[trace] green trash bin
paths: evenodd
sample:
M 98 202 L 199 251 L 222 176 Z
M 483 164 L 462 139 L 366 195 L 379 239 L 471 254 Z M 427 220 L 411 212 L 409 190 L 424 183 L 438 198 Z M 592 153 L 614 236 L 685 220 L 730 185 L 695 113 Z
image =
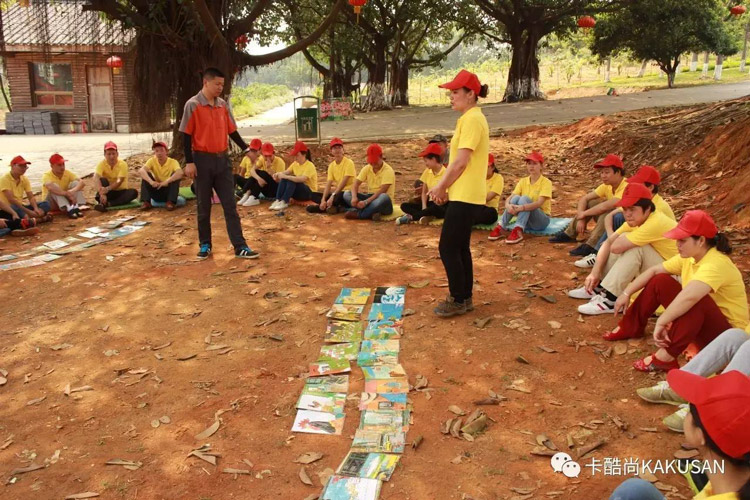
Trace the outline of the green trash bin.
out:
M 304 139 L 317 139 L 320 143 L 320 132 L 319 128 L 320 116 L 320 102 L 318 98 L 314 96 L 302 96 L 294 99 L 295 115 L 295 135 L 297 140 Z M 317 103 L 315 107 L 297 107 L 297 100 L 313 100 Z

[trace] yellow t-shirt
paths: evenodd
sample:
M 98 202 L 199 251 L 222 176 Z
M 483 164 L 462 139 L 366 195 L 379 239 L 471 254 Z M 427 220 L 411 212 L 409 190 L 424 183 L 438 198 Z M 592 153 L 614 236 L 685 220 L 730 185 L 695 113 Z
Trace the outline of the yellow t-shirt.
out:
M 656 208 L 656 210 L 668 216 L 671 220 L 677 220 L 669 204 L 658 194 L 653 196 L 652 201 Z
M 499 173 L 495 173 L 488 179 L 485 178 L 486 189 L 486 193 L 485 197 L 491 192 L 497 193 L 497 196 L 493 197 L 489 202 L 486 202 L 486 206 L 498 209 L 504 187 L 504 178 Z
M 169 179 L 173 174 L 181 169 L 181 168 L 177 160 L 168 157 L 164 164 L 160 164 L 156 157 L 152 157 L 145 163 L 145 169 L 150 172 L 157 182 L 163 182 Z
M 691 280 L 698 280 L 710 286 L 712 290 L 710 295 L 731 325 L 736 328 L 745 328 L 750 319 L 745 288 L 741 273 L 728 256 L 720 252 L 712 247 L 697 264 L 693 258 L 683 258 L 677 255 L 663 263 L 664 268 L 668 273 L 681 276 L 683 289 Z
M 63 190 L 68 190 L 70 184 L 74 181 L 79 179 L 79 177 L 71 171 L 66 169 L 61 177 L 57 177 L 52 170 L 46 172 L 42 178 L 42 199 L 46 199 L 49 195 L 49 191 L 46 185 L 53 182 Z
M 345 186 L 343 191 L 350 191 L 354 182 L 356 175 L 355 165 L 351 159 L 344 156 L 340 164 L 333 161 L 329 164 L 327 172 L 327 181 L 333 181 L 333 189 L 335 190 L 338 185 L 344 177 L 350 177 Z
M 487 160 L 489 153 L 489 127 L 486 119 L 480 108 L 476 106 L 467 111 L 458 119 L 454 135 L 450 144 L 450 164 L 456 159 L 459 149 L 472 149 L 469 162 L 465 170 L 448 189 L 448 200 L 481 205 L 486 205 L 486 184 Z
M 597 196 L 604 199 L 608 201 L 614 198 L 622 199 L 623 192 L 627 186 L 628 182 L 623 179 L 614 192 L 612 186 L 606 184 L 602 184 L 597 187 L 594 191 Z
M 384 162 L 379 171 L 375 173 L 372 166 L 368 164 L 364 167 L 362 169 L 357 177 L 358 180 L 366 184 L 370 192 L 373 193 L 383 185 L 388 184 L 390 185 L 387 192 L 392 201 L 395 199 L 395 173 L 390 165 Z
M 279 156 L 275 156 L 269 168 L 266 161 L 264 157 L 259 158 L 256 168 L 259 168 L 265 170 L 270 174 L 279 173 L 285 171 L 287 167 L 283 159 Z
M 734 492 L 719 494 L 714 495 L 712 486 L 710 481 L 699 494 L 693 497 L 693 500 L 739 500 L 739 495 Z
M 531 184 L 530 177 L 525 177 L 519 180 L 512 193 L 514 195 L 525 196 L 530 198 L 535 203 L 541 197 L 547 198 L 541 207 L 542 211 L 548 215 L 551 215 L 552 183 L 549 179 L 542 175 L 535 183 Z
M 439 181 L 445 173 L 446 169 L 444 166 L 441 166 L 439 171 L 435 174 L 431 168 L 426 168 L 423 172 L 419 179 L 426 187 L 428 191 L 434 187 Z
M 647 245 L 651 245 L 663 259 L 668 260 L 678 254 L 676 241 L 668 238 L 664 238 L 664 234 L 674 228 L 678 223 L 661 212 L 656 211 L 651 213 L 645 222 L 640 226 L 632 227 L 626 222 L 616 230 L 616 234 L 620 235 L 627 233 L 626 238 L 632 243 L 639 247 Z
M 31 192 L 31 186 L 29 180 L 25 175 L 21 175 L 18 182 L 15 181 L 10 172 L 0 177 L 0 198 L 8 204 L 8 200 L 4 193 L 5 190 L 10 190 L 17 201 L 22 202 L 27 192 Z
M 304 184 L 308 186 L 313 192 L 317 191 L 318 180 L 317 176 L 317 172 L 313 163 L 306 161 L 301 165 L 296 161 L 289 166 L 294 176 L 307 176 L 307 179 Z
M 246 179 L 250 178 L 250 172 L 252 169 L 252 164 L 250 158 L 246 156 L 244 156 L 239 166 L 239 175 Z M 259 168 L 261 162 L 264 158 L 259 158 L 256 162 L 256 168 Z
M 128 166 L 126 162 L 119 159 L 114 167 L 110 167 L 106 160 L 102 160 L 96 167 L 95 172 L 100 177 L 106 179 L 110 185 L 117 181 L 118 177 L 124 179 L 118 190 L 123 190 L 128 188 Z

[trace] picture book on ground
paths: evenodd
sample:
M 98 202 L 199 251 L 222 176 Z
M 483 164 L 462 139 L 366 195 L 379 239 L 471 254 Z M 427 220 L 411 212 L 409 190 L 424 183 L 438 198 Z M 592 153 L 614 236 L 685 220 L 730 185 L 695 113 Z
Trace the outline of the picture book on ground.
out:
M 310 393 L 347 393 L 349 386 L 349 375 L 330 375 L 332 376 L 309 377 L 306 379 L 303 391 L 306 391 Z
M 360 351 L 356 358 L 358 366 L 362 367 L 380 365 L 392 365 L 398 363 L 398 351 Z
M 384 320 L 396 320 L 401 319 L 403 310 L 403 305 L 394 304 L 374 303 L 371 307 L 368 319 L 381 321 Z
M 381 394 L 404 393 L 409 393 L 409 385 L 408 381 L 405 377 L 398 379 L 376 379 L 365 381 L 364 390 L 366 392 L 372 392 Z
M 319 434 L 340 435 L 343 429 L 345 415 L 342 413 L 331 413 L 308 410 L 298 410 L 292 429 L 293 432 Z
M 385 482 L 389 480 L 400 458 L 399 455 L 380 453 L 366 453 L 350 451 L 337 470 L 337 474 L 347 476 L 377 479 Z
M 300 409 L 318 411 L 332 413 L 344 413 L 346 393 L 323 393 L 306 391 L 304 389 L 297 403 L 297 408 Z
M 383 432 L 357 429 L 351 447 L 351 451 L 364 452 L 399 453 L 403 453 L 405 446 L 405 433 L 401 432 Z
M 335 304 L 333 304 L 327 315 L 328 318 L 350 321 L 360 321 L 364 309 L 364 305 Z
M 361 413 L 360 424 L 359 429 L 366 430 L 384 432 L 407 432 L 409 428 L 409 410 L 396 411 L 388 410 L 377 411 L 373 410 L 366 410 Z
M 405 393 L 385 394 L 372 393 L 362 392 L 359 407 L 360 411 L 369 410 L 405 410 L 407 407 L 407 396 Z
M 321 346 L 319 359 L 338 359 L 353 360 L 357 359 L 359 348 L 359 342 L 347 342 L 349 343 L 330 344 Z
M 351 371 L 351 369 L 349 361 L 345 359 L 327 359 L 321 359 L 309 364 L 309 375 L 314 376 L 327 375 L 331 374 L 346 373 Z
M 378 379 L 405 378 L 406 377 L 406 373 L 402 365 L 398 364 L 394 364 L 392 365 L 381 365 L 365 367 L 362 368 L 365 380 Z
M 375 291 L 375 295 L 405 296 L 407 290 L 406 286 L 391 286 L 389 287 L 377 287 Z
M 371 292 L 369 288 L 343 288 L 334 303 L 340 304 L 363 305 L 367 303 Z
M 403 329 L 403 320 L 397 320 L 369 321 L 364 332 L 364 339 L 369 340 L 376 340 L 399 339 L 401 336 Z
M 376 352 L 399 352 L 400 348 L 400 343 L 398 339 L 389 339 L 385 340 L 366 340 L 361 343 L 360 348 L 361 351 Z
M 329 320 L 324 338 L 324 342 L 332 343 L 339 342 L 359 342 L 362 338 L 363 325 L 361 321 L 353 321 Z
M 375 500 L 378 498 L 382 482 L 376 479 L 363 478 L 334 475 L 330 477 L 318 500 Z
M 379 303 L 386 304 L 390 304 L 399 305 L 403 306 L 405 297 L 404 295 L 375 295 L 373 300 L 373 304 Z

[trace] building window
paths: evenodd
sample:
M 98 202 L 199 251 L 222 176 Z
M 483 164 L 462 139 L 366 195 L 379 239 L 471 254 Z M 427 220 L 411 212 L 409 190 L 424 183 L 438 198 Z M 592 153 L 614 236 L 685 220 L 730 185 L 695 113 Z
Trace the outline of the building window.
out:
M 34 106 L 41 107 L 73 107 L 73 82 L 71 64 L 31 63 L 31 73 L 33 100 Z

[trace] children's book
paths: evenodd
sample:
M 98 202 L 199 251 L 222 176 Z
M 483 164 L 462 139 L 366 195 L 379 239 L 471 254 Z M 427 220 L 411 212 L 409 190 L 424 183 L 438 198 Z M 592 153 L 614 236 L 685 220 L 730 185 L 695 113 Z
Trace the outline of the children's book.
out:
M 98 233 L 93 232 L 89 231 L 85 231 L 83 232 L 77 234 L 77 235 L 84 238 L 90 239 L 98 237 Z
M 362 314 L 364 309 L 364 305 L 335 304 L 333 305 L 327 314 L 328 318 L 350 321 L 357 321 L 361 320 Z
M 344 413 L 344 409 L 346 397 L 346 393 L 323 393 L 303 390 L 302 394 L 297 403 L 297 408 L 300 409 L 332 413 Z
M 332 413 L 307 410 L 298 410 L 292 429 L 293 432 L 297 432 L 317 434 L 339 435 L 342 433 L 345 415 L 344 413 Z
M 398 362 L 399 351 L 360 351 L 356 358 L 358 366 L 362 367 L 380 365 L 391 365 L 399 363 Z
M 307 378 L 305 384 L 303 391 L 307 391 L 309 393 L 348 393 L 349 383 L 349 375 L 330 375 L 332 376 L 312 377 Z
M 404 306 L 405 295 L 398 294 L 390 295 L 380 295 L 376 294 L 373 299 L 373 303 L 394 304 Z
M 347 476 L 376 479 L 383 481 L 388 481 L 393 473 L 400 458 L 399 455 L 380 453 L 366 453 L 350 451 L 337 470 L 337 474 Z
M 409 410 L 403 410 L 399 411 L 393 410 L 383 410 L 379 411 L 373 410 L 366 410 L 361 413 L 360 423 L 359 428 L 365 430 L 384 432 L 408 432 L 409 426 L 409 418 L 410 414 Z
M 351 451 L 363 452 L 398 453 L 403 453 L 405 446 L 405 433 L 401 432 L 383 432 L 358 429 L 355 434 L 353 442 L 351 446 Z
M 1 255 L 0 258 L 0 262 L 5 262 L 9 261 L 14 260 L 18 257 L 17 256 L 12 254 L 9 254 L 5 255 Z
M 383 394 L 362 392 L 361 395 L 361 399 L 359 404 L 359 408 L 361 411 L 368 410 L 374 410 L 378 411 L 383 410 L 403 410 L 407 409 L 407 397 L 406 393 Z
M 388 340 L 366 340 L 361 343 L 360 348 L 361 351 L 376 352 L 400 352 L 400 344 L 399 340 L 395 339 L 390 339 Z
M 372 392 L 381 394 L 404 393 L 409 393 L 409 385 L 408 381 L 405 377 L 398 379 L 376 379 L 365 381 L 364 388 L 364 392 Z
M 388 287 L 377 287 L 375 291 L 375 295 L 382 295 L 405 296 L 407 290 L 406 286 L 392 286 Z
M 362 336 L 363 325 L 361 321 L 352 321 L 330 320 L 327 326 L 324 341 L 329 343 L 340 342 L 358 342 L 361 340 Z
M 318 500 L 377 500 L 381 488 L 382 482 L 376 479 L 353 477 L 335 475 L 330 477 Z
M 368 320 L 375 320 L 379 321 L 386 320 L 397 320 L 401 319 L 403 311 L 403 305 L 394 304 L 374 303 L 371 307 Z
M 51 250 L 56 250 L 67 246 L 71 243 L 66 241 L 60 240 L 52 240 L 54 241 L 50 241 L 43 244 L 44 246 Z
M 309 365 L 309 375 L 312 376 L 328 375 L 333 374 L 346 373 L 351 371 L 350 362 L 345 359 L 337 360 L 339 359 L 319 359 Z
M 343 288 L 334 303 L 340 304 L 363 305 L 367 303 L 370 295 L 370 289 L 366 288 Z
M 369 340 L 377 340 L 400 339 L 403 329 L 403 319 L 395 320 L 369 321 L 364 332 L 364 339 Z
M 349 342 L 346 343 L 323 345 L 320 350 L 320 359 L 335 359 L 356 360 L 359 349 L 359 342 Z
M 398 364 L 392 365 L 382 365 L 363 367 L 362 370 L 366 381 L 373 379 L 377 379 L 406 378 L 406 373 L 402 365 Z

